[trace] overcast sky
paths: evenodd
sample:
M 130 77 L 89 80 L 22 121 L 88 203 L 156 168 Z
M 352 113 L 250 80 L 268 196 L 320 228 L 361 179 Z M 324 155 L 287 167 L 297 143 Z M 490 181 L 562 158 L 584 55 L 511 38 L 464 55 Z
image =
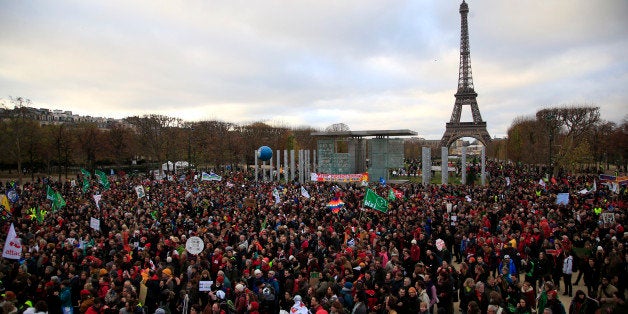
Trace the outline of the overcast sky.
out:
M 76 114 L 120 118 L 136 115 L 161 114 L 193 121 L 214 119 L 238 123 L 261 121 L 294 127 L 309 126 L 321 129 L 335 123 L 346 123 L 352 130 L 409 129 L 428 139 L 440 139 L 453 110 L 459 67 L 460 29 L 459 0 L 350 0 L 216 1 L 196 0 L 18 1 L 0 0 L 0 102 L 10 105 L 9 97 L 23 97 L 32 100 L 34 107 L 69 110 Z M 619 122 L 628 116 L 628 0 L 470 0 L 469 27 L 473 79 L 480 111 L 492 137 L 504 137 L 514 118 L 532 115 L 541 108 L 582 104 L 599 106 L 603 119 Z M 461 121 L 472 121 L 470 109 L 464 106 Z

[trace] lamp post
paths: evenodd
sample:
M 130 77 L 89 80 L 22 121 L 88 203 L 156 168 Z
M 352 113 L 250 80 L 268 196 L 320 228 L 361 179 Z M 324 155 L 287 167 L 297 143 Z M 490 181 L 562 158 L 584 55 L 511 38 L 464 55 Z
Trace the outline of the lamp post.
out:
M 191 168 L 192 164 L 191 155 L 192 157 L 192 150 L 191 141 L 194 129 L 195 128 L 190 126 L 188 129 L 188 149 L 187 154 L 188 170 Z
M 552 151 L 554 138 L 555 122 L 555 116 L 552 112 L 546 116 L 547 123 L 549 130 L 549 147 L 548 152 L 549 150 L 548 158 L 549 172 L 552 176 L 553 174 L 553 153 Z

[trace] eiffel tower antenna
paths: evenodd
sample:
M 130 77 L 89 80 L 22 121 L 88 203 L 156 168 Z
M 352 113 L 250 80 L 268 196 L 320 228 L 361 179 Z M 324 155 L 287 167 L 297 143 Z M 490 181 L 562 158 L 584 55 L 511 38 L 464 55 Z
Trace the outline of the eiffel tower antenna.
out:
M 467 17 L 469 10 L 468 4 L 463 0 L 460 5 L 461 25 L 460 60 L 458 82 L 458 88 L 455 97 L 455 102 L 452 114 L 450 120 L 446 125 L 446 130 L 441 140 L 441 147 L 448 147 L 455 141 L 463 137 L 472 137 L 478 139 L 485 146 L 492 141 L 486 127 L 486 122 L 482 120 L 477 101 L 477 94 L 474 89 L 471 65 L 468 24 Z M 460 122 L 462 107 L 464 105 L 470 105 L 473 121 L 471 122 Z

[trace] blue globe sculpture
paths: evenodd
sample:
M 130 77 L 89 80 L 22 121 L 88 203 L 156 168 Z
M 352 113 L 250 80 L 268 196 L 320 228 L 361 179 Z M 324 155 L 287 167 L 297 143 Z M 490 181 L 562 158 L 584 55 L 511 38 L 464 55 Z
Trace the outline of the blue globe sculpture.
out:
M 271 159 L 273 154 L 272 150 L 270 147 L 266 146 L 261 146 L 258 150 L 258 159 L 262 160 L 263 161 L 267 161 Z

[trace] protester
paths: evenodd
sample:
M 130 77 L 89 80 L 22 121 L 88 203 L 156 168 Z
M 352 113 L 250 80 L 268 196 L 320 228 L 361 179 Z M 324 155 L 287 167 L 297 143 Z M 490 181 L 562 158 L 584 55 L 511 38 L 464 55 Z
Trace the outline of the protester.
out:
M 599 303 L 594 299 L 587 296 L 583 290 L 577 290 L 573 299 L 570 304 L 569 309 L 569 314 L 594 314 L 599 308 Z
M 1 226 L 7 235 L 12 224 L 23 249 L 17 259 L 2 258 L 0 265 L 1 280 L 8 299 L 19 308 L 27 301 L 52 301 L 58 292 L 59 311 L 84 313 L 96 304 L 112 313 L 153 313 L 159 308 L 174 313 L 192 310 L 192 305 L 218 312 L 274 311 L 306 308 L 307 303 L 320 312 L 362 311 L 363 305 L 369 310 L 406 312 L 397 305 L 411 304 L 414 310 L 453 313 L 456 304 L 476 304 L 478 312 L 487 314 L 490 304 L 509 311 L 509 305 L 524 313 L 534 305 L 534 288 L 543 287 L 537 311 L 542 312 L 547 305 L 551 282 L 563 281 L 564 293 L 570 294 L 571 268 L 564 261 L 569 257 L 585 258 L 589 267 L 581 267 L 589 296 L 598 297 L 603 308 L 613 310 L 624 300 L 627 237 L 626 193 L 615 193 L 598 181 L 596 190 L 592 188 L 597 176 L 567 175 L 545 182 L 538 167 L 491 162 L 487 164 L 488 185 L 369 184 L 377 195 L 388 196 L 394 188 L 386 213 L 364 206 L 366 187 L 351 183 L 308 182 L 302 185 L 295 182 L 255 182 L 251 172 L 226 172 L 220 181 L 201 181 L 191 172 L 178 181 L 120 174 L 109 176 L 109 189 L 95 179 L 77 176 L 75 182 L 40 178 L 33 182 L 4 186 L 1 191 L 16 190 L 19 198 L 11 203 L 11 212 L 3 212 Z M 569 205 L 556 204 L 557 193 L 569 193 Z M 192 254 L 186 244 L 200 240 L 204 247 Z M 336 211 L 327 207 L 332 198 L 345 203 Z M 65 205 L 52 206 L 55 195 L 62 195 Z M 491 304 L 491 291 L 500 296 L 501 304 Z M 523 298 L 527 307 L 517 308 Z M 599 280 L 600 273 L 611 277 Z M 450 265 L 452 258 L 462 263 Z M 136 192 L 142 186 L 145 195 Z

